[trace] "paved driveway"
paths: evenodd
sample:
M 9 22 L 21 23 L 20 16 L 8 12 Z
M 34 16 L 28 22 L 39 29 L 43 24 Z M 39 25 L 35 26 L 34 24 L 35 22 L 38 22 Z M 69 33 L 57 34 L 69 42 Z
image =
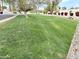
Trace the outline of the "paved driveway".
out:
M 14 15 L 0 15 L 0 20 L 2 20 L 13 16 Z

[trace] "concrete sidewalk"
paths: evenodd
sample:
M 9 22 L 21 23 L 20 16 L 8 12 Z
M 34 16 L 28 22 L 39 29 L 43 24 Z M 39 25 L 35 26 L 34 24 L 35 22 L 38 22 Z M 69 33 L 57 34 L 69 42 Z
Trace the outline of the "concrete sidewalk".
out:
M 75 33 L 72 41 L 71 44 L 67 57 L 67 59 L 79 59 L 79 24 L 77 24 L 76 32 Z
M 14 16 L 14 15 L 2 14 L 0 14 L 0 20 L 1 20 Z
M 7 16 L 3 18 L 1 18 L 0 23 L 2 23 L 10 20 L 16 17 L 18 15 L 9 15 L 7 18 Z M 2 15 L 2 17 L 3 17 L 3 16 Z

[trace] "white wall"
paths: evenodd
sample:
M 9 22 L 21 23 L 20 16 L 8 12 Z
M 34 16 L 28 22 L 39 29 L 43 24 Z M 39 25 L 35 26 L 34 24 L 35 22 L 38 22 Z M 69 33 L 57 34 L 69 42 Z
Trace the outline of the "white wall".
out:
M 79 12 L 79 9 L 72 9 L 70 10 L 59 10 L 60 13 L 63 12 L 67 12 L 69 14 L 66 16 L 70 16 L 70 12 L 71 10 L 73 14 L 74 13 L 73 17 L 77 16 L 75 14 L 75 12 Z M 63 16 L 65 16 L 64 14 Z M 62 15 L 60 15 L 60 16 L 61 16 Z

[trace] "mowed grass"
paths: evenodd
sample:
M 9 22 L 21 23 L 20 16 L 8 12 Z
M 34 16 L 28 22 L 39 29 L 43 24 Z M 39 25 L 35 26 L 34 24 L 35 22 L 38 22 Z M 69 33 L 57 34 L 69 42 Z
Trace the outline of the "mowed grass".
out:
M 0 59 L 66 59 L 66 58 L 70 44 L 74 34 L 76 26 L 77 23 L 75 21 L 71 20 L 67 20 L 63 18 L 50 16 L 34 15 L 28 15 L 28 17 L 22 16 L 18 16 L 14 19 L 7 22 L 3 23 L 0 24 Z

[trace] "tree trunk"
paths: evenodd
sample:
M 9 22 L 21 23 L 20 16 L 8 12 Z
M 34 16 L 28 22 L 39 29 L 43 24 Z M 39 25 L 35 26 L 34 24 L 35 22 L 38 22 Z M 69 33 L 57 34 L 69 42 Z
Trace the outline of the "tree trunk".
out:
M 1 0 L 2 2 L 1 10 L 3 13 L 3 0 Z
M 1 3 L 0 5 L 0 12 L 1 10 Z
M 12 12 L 11 3 L 9 3 L 9 11 Z

